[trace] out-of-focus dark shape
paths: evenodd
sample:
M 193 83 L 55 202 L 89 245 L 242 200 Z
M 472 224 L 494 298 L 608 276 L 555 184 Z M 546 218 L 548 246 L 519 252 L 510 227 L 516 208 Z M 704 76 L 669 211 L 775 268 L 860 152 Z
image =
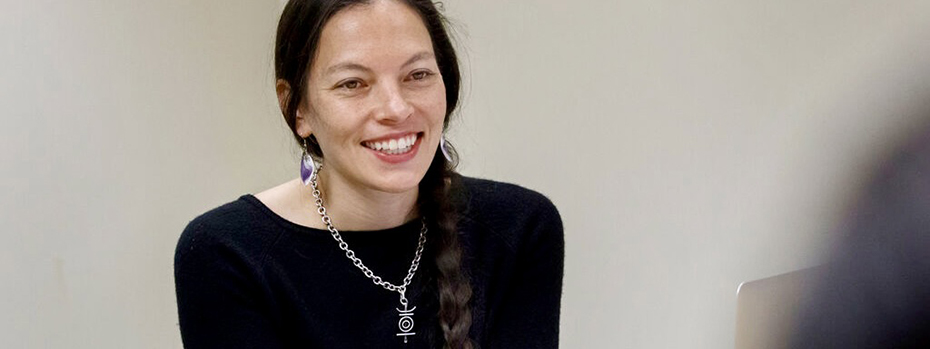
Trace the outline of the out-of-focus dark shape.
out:
M 843 228 L 844 234 L 838 242 L 828 264 L 824 267 L 813 288 L 803 299 L 795 335 L 790 345 L 794 348 L 930 348 L 930 128 L 925 128 L 900 151 L 880 166 L 877 173 L 856 203 Z

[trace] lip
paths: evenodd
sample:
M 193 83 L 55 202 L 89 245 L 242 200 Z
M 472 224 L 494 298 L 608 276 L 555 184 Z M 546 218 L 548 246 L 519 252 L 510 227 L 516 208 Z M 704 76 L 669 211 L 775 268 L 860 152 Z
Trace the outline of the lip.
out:
M 413 134 L 417 135 L 415 143 L 412 146 L 410 151 L 402 154 L 388 154 L 369 148 L 363 144 L 359 144 L 369 151 L 379 159 L 390 164 L 396 164 L 408 161 L 414 158 L 425 135 L 419 132 L 403 132 L 401 133 L 395 133 L 374 139 L 364 141 L 367 142 L 375 142 L 399 138 Z

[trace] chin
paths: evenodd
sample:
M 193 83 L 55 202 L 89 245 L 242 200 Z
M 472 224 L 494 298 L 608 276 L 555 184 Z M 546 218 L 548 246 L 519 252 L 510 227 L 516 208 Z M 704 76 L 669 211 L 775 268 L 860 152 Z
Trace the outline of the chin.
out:
M 432 161 L 432 157 L 427 157 L 425 153 L 421 153 L 415 158 L 403 165 L 391 165 L 384 166 L 382 162 L 374 166 L 368 177 L 372 186 L 378 190 L 389 193 L 404 193 L 418 189 L 420 183 L 428 171 Z
M 425 174 L 425 170 L 421 173 L 398 173 L 383 177 L 372 183 L 374 187 L 383 192 L 398 194 L 405 193 L 418 188 L 421 181 Z

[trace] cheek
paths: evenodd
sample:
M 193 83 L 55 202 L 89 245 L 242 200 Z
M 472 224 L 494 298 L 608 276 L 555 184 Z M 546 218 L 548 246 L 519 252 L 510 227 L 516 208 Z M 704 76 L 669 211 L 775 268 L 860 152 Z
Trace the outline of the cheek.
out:
M 339 138 L 339 130 L 338 125 L 333 123 L 334 119 L 333 116 L 336 111 L 328 104 L 316 102 L 312 108 L 308 108 L 309 111 L 307 121 L 312 133 L 316 138 L 319 145 L 324 154 L 330 153 L 337 149 L 332 146 Z
M 308 99 L 311 103 L 309 123 L 312 128 L 314 133 L 318 134 L 318 138 L 334 139 L 338 137 L 340 133 L 347 129 L 351 129 L 351 125 L 349 125 L 352 121 L 351 115 L 355 115 L 355 110 L 352 105 L 328 98 L 322 98 L 319 96 L 314 96 Z
M 445 88 L 440 83 L 440 87 L 434 89 L 429 97 L 428 113 L 429 113 L 431 121 L 441 123 L 444 121 L 447 106 L 446 101 Z

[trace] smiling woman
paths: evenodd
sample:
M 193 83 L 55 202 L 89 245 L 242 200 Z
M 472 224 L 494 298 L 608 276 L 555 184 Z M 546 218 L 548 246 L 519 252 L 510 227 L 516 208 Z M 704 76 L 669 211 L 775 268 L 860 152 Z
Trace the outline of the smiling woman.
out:
M 175 274 L 182 337 L 187 348 L 290 347 L 348 348 L 371 347 L 436 348 L 557 347 L 564 249 L 562 226 L 558 212 L 546 197 L 515 185 L 462 177 L 455 172 L 455 153 L 442 136 L 458 103 L 459 67 L 442 18 L 431 1 L 417 0 L 329 1 L 292 0 L 285 6 L 278 29 L 275 58 L 277 96 L 286 122 L 304 151 L 300 177 L 254 195 L 249 194 L 195 218 L 183 233 L 176 251 Z
M 417 12 L 402 3 L 383 1 L 361 6 L 351 6 L 335 14 L 323 28 L 312 64 L 308 73 L 305 106 L 298 108 L 296 118 L 296 134 L 303 139 L 313 136 L 320 149 L 318 155 L 326 154 L 326 165 L 330 170 L 321 174 L 326 192 L 351 190 L 357 199 L 384 196 L 380 193 L 390 193 L 388 200 L 395 201 L 398 193 L 405 196 L 404 205 L 390 205 L 397 209 L 409 209 L 416 198 L 416 189 L 435 154 L 427 151 L 419 152 L 421 144 L 427 149 L 436 149 L 442 134 L 446 109 L 445 88 L 433 50 L 430 35 Z M 415 212 L 394 212 L 392 221 L 379 223 L 394 226 L 415 217 Z M 291 94 L 288 82 L 282 78 L 277 84 L 283 105 L 287 103 L 285 97 Z

